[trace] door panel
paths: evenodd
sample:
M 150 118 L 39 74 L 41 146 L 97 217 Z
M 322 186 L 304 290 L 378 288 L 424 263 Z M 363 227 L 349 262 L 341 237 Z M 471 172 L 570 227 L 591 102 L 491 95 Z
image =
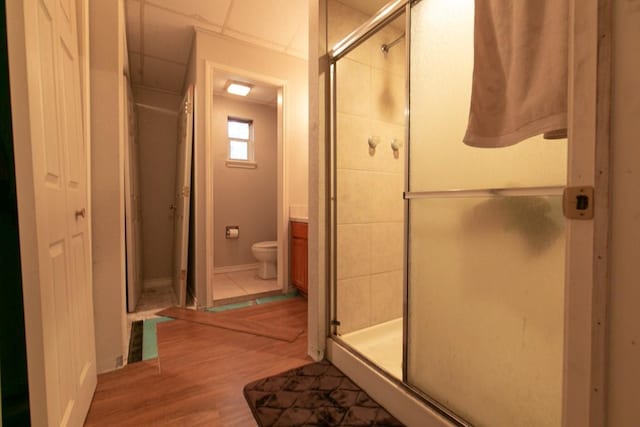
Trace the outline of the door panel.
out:
M 409 273 L 407 376 L 409 382 L 475 425 L 520 425 L 521 419 L 537 426 L 559 426 L 561 406 L 565 255 L 565 228 L 561 196 L 546 197 L 495 197 L 439 198 L 410 200 Z
M 39 70 L 33 72 L 39 72 L 38 78 L 40 86 L 39 90 L 42 104 L 39 113 L 41 117 L 34 117 L 34 120 L 40 120 L 41 138 L 47 137 L 47 143 L 42 146 L 43 154 L 46 160 L 45 167 L 48 184 L 60 185 L 61 167 L 61 149 L 59 145 L 55 104 L 56 97 L 54 75 L 51 71 L 55 68 L 53 52 L 54 34 L 53 24 L 51 15 L 43 3 L 39 3 L 37 24 L 38 28 L 38 45 L 51 48 L 42 50 L 39 57 Z
M 407 194 L 408 226 L 406 382 L 458 416 L 474 425 L 512 425 L 561 426 L 562 420 L 563 341 L 565 306 L 566 221 L 562 213 L 561 191 L 567 176 L 567 140 L 545 140 L 539 135 L 509 147 L 487 149 L 467 146 L 462 141 L 468 122 L 473 72 L 473 1 L 448 2 L 444 0 L 415 3 L 411 8 L 410 61 L 409 190 Z M 519 190 L 509 196 L 497 189 Z
M 85 166 L 82 161 L 85 157 L 84 142 L 82 136 L 81 122 L 72 118 L 80 117 L 81 112 L 77 101 L 80 97 L 78 84 L 79 80 L 79 74 L 77 58 L 74 58 L 65 42 L 61 42 L 61 56 L 62 68 L 61 91 L 63 104 L 60 113 L 64 115 L 64 121 L 69 127 L 63 127 L 63 140 L 67 142 L 68 146 L 67 164 L 68 178 L 68 185 L 73 189 L 79 189 L 83 181 L 85 174 Z
M 81 337 L 88 337 L 93 335 L 92 326 L 92 322 L 87 322 L 83 319 L 93 319 L 93 305 L 85 302 L 91 299 L 91 294 L 87 279 L 89 272 L 87 268 L 87 259 L 89 259 L 88 248 L 85 246 L 88 240 L 82 233 L 72 237 L 71 249 L 73 270 L 73 282 L 75 286 L 73 295 L 75 298 L 74 308 L 76 309 L 76 317 L 78 320 L 75 325 L 76 329 L 75 333 Z M 92 367 L 92 360 L 95 356 L 92 351 L 92 348 L 85 345 L 81 342 L 76 342 L 76 355 L 78 362 L 75 374 L 82 382 Z
M 192 137 L 193 115 L 193 88 L 190 87 L 184 97 L 178 120 L 179 131 L 178 136 L 175 196 L 174 233 L 174 254 L 173 287 L 180 306 L 184 306 L 186 302 L 186 286 L 189 230 L 189 218 L 191 183 Z
M 131 312 L 135 311 L 138 300 L 142 292 L 142 270 L 140 230 L 140 206 L 138 170 L 138 147 L 135 128 L 133 101 L 129 81 L 125 75 L 125 88 L 126 92 L 124 109 L 127 113 L 125 120 L 125 157 L 124 161 L 125 181 L 125 204 L 126 238 L 127 276 L 127 310 Z
M 61 9 L 65 14 L 67 19 L 70 19 L 72 11 L 72 0 L 60 0 Z
M 130 85 L 127 92 L 128 103 L 128 118 L 129 136 L 133 142 L 130 153 L 132 189 L 132 209 L 133 231 L 133 239 L 135 243 L 135 248 L 134 252 L 136 268 L 136 281 L 138 288 L 138 295 L 142 294 L 143 286 L 143 273 L 142 262 L 143 256 L 142 233 L 142 225 L 140 185 L 139 172 L 140 168 L 139 155 L 139 143 L 134 102 Z
M 47 395 L 53 397 L 53 401 L 49 400 L 49 420 L 61 420 L 65 408 L 68 404 L 71 396 L 69 392 L 69 379 L 65 373 L 69 372 L 68 360 L 60 353 L 59 348 L 68 349 L 70 345 L 70 340 L 68 335 L 66 294 L 65 289 L 67 282 L 66 268 L 67 262 L 65 241 L 54 242 L 49 248 L 51 279 L 43 289 L 43 300 L 52 302 L 44 306 L 44 317 L 51 320 L 43 325 L 43 329 L 45 340 L 45 348 L 56 349 L 45 356 L 45 367 L 48 373 L 47 384 Z M 64 424 L 60 422 L 56 424 Z
M 7 4 L 14 132 L 14 139 L 29 148 L 16 150 L 16 180 L 19 187 L 19 219 L 24 283 L 24 295 L 32 424 L 37 425 L 81 425 L 87 413 L 96 384 L 95 348 L 90 253 L 90 242 L 87 185 L 87 143 L 84 139 L 82 117 L 80 68 L 75 0 L 26 0 Z

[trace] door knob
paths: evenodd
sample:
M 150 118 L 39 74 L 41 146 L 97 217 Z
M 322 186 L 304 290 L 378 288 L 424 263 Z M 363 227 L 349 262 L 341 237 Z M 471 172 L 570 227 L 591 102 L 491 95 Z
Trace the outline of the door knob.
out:
M 79 217 L 85 218 L 85 214 L 86 212 L 85 208 L 80 209 L 82 210 L 76 210 L 75 214 L 75 218 L 77 221 Z

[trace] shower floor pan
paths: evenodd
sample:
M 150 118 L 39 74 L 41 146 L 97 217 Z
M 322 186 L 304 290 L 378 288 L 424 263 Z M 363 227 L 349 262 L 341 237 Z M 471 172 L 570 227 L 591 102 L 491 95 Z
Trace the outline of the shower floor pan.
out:
M 346 343 L 379 367 L 400 380 L 402 377 L 402 350 L 403 342 L 402 338 L 403 328 L 403 318 L 399 318 L 343 335 L 340 338 Z

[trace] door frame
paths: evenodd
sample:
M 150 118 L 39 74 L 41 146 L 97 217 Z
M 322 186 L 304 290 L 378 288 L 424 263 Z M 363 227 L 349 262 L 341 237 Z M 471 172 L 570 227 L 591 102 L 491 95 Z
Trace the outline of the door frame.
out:
M 606 404 L 606 392 L 605 388 L 608 275 L 609 173 L 611 75 L 611 19 L 612 7 L 611 0 L 584 1 L 570 0 L 569 5 L 569 95 L 568 126 L 569 138 L 567 186 L 594 186 L 594 221 L 567 220 L 567 231 L 563 391 L 563 426 L 605 426 Z
M 173 254 L 172 261 L 173 265 L 171 278 L 172 288 L 178 301 L 178 305 L 182 307 L 186 305 L 188 291 L 187 286 L 187 276 L 188 262 L 190 213 L 193 184 L 191 180 L 193 165 L 192 159 L 193 151 L 194 96 L 195 91 L 193 85 L 188 85 L 180 103 L 180 107 L 177 117 L 178 127 L 176 159 L 173 219 Z
M 6 10 L 10 81 L 12 97 L 19 93 L 25 95 L 25 102 L 12 102 L 12 125 L 14 145 L 14 160 L 16 164 L 16 187 L 19 222 L 20 257 L 22 280 L 29 391 L 30 416 L 32 425 L 47 425 L 48 421 L 45 372 L 44 343 L 41 338 L 43 333 L 41 302 L 38 240 L 36 213 L 36 193 L 34 185 L 31 143 L 16 143 L 16 141 L 30 141 L 31 137 L 29 124 L 30 108 L 27 101 L 28 89 L 25 30 L 23 5 L 8 3 Z
M 216 70 L 240 75 L 278 87 L 277 118 L 277 232 L 278 252 L 277 275 L 278 287 L 284 292 L 288 289 L 289 277 L 289 259 L 288 222 L 289 188 L 286 177 L 287 164 L 286 153 L 287 142 L 285 134 L 286 101 L 288 90 L 286 81 L 270 76 L 206 60 L 205 65 L 205 98 L 204 102 L 205 138 L 205 147 L 204 151 L 205 159 L 205 253 L 206 275 L 206 298 L 203 307 L 213 306 L 214 290 L 214 234 L 214 192 L 213 137 L 214 133 L 212 120 L 213 104 L 213 74 Z
M 562 420 L 564 425 L 601 426 L 605 424 L 606 406 L 606 348 L 608 276 L 609 168 L 611 65 L 611 0 L 584 1 L 570 0 L 569 41 L 569 101 L 568 122 L 570 142 L 568 152 L 568 166 L 567 186 L 594 186 L 594 221 L 567 220 L 567 243 Z M 392 382 L 373 367 L 344 349 L 331 336 L 330 316 L 326 316 L 331 302 L 331 278 L 327 273 L 321 282 L 309 284 L 318 288 L 321 295 L 310 294 L 309 317 L 326 321 L 317 328 L 327 334 L 310 334 L 309 347 L 319 354 L 325 353 L 348 374 L 375 390 L 382 404 L 409 411 L 416 408 L 416 400 L 409 391 Z M 310 161 L 327 165 L 310 180 L 310 194 L 318 194 L 317 210 L 310 209 L 310 224 L 330 230 L 329 217 L 319 218 L 319 211 L 330 205 L 330 195 L 325 180 L 331 174 L 329 158 L 331 149 L 330 132 L 309 134 L 319 136 L 317 151 L 310 151 Z M 320 107 L 330 105 L 330 94 L 328 90 L 328 64 L 325 60 L 327 52 L 320 51 L 318 55 L 323 68 L 319 70 L 316 62 L 310 60 L 310 82 L 319 83 L 319 87 L 310 88 L 310 94 L 319 93 L 319 99 L 313 98 L 315 110 L 310 110 L 310 123 L 320 122 L 318 128 L 329 129 L 329 113 Z M 325 240 L 318 238 L 315 242 L 317 258 L 310 259 L 310 271 L 329 265 L 330 259 Z M 313 11 L 320 24 L 327 24 L 326 6 Z M 310 36 L 310 46 L 317 47 L 323 41 Z M 434 415 L 427 417 L 435 423 L 439 416 Z M 324 33 L 327 28 L 320 28 L 320 33 Z
M 123 158 L 124 166 L 125 234 L 125 252 L 126 274 L 125 286 L 126 290 L 126 302 L 125 307 L 127 313 L 134 312 L 143 290 L 141 269 L 142 269 L 141 257 L 137 256 L 141 253 L 141 243 L 137 237 L 141 234 L 139 228 L 140 224 L 139 189 L 136 185 L 139 181 L 139 159 L 137 134 L 132 136 L 132 131 L 136 132 L 135 126 L 132 126 L 132 119 L 135 115 L 134 111 L 135 107 L 130 81 L 126 71 L 124 77 L 123 109 L 124 145 Z

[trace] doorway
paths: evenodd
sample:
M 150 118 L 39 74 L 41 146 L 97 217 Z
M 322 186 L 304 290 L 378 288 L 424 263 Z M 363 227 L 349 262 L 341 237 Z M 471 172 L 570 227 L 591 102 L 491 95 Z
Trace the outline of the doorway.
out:
M 208 148 L 207 161 L 207 239 L 207 246 L 213 254 L 207 261 L 209 295 L 213 306 L 249 301 L 285 293 L 286 237 L 286 219 L 284 215 L 283 158 L 284 142 L 283 137 L 284 83 L 276 79 L 208 62 L 206 77 L 208 95 L 205 107 Z M 234 93 L 232 85 L 248 93 L 241 95 Z

